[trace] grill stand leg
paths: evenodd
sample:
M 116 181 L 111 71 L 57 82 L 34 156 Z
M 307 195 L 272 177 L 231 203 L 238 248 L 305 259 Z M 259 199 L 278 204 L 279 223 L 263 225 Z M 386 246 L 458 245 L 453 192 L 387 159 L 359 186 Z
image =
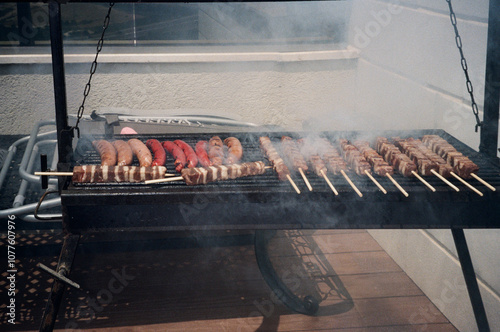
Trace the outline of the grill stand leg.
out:
M 274 236 L 276 232 L 275 230 L 257 230 L 255 233 L 255 252 L 258 265 L 262 275 L 266 282 L 277 296 L 287 307 L 296 312 L 308 315 L 314 315 L 317 311 L 319 307 L 318 301 L 313 296 L 306 296 L 303 300 L 296 296 L 283 282 L 276 272 L 269 258 L 267 247 L 268 243 Z
M 51 331 L 53 330 L 64 292 L 67 285 L 55 278 L 42 319 L 39 331 Z M 67 277 L 70 273 L 77 246 L 80 239 L 80 235 L 67 234 L 65 236 L 56 271 L 62 275 Z
M 451 229 L 458 255 L 468 292 L 478 328 L 482 332 L 489 332 L 490 330 L 484 306 L 482 300 L 476 277 L 463 229 Z

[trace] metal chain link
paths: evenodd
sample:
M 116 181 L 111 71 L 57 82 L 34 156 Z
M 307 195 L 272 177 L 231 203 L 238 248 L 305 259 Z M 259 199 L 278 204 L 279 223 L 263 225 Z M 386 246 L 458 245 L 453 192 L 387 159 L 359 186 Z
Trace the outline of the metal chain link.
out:
M 460 55 L 461 59 L 461 65 L 465 75 L 466 81 L 466 86 L 471 99 L 471 103 L 472 111 L 476 119 L 475 132 L 477 132 L 482 123 L 479 117 L 479 112 L 477 104 L 476 104 L 473 92 L 473 86 L 469 76 L 467 62 L 463 53 L 461 36 L 460 36 L 457 25 L 457 20 L 452 5 L 451 0 L 445 0 L 448 4 L 450 12 L 450 19 L 454 29 L 455 33 L 455 37 L 456 45 L 459 50 Z
M 97 44 L 96 53 L 95 57 L 91 65 L 89 79 L 86 85 L 84 90 L 82 103 L 79 108 L 77 114 L 77 118 L 76 123 L 73 129 L 77 131 L 78 137 L 80 137 L 80 134 L 78 126 L 81 119 L 83 115 L 85 107 L 85 102 L 90 92 L 91 86 L 91 81 L 93 76 L 96 71 L 97 67 L 97 61 L 99 54 L 101 51 L 103 46 L 105 33 L 109 25 L 110 19 L 110 14 L 114 3 L 110 3 L 107 14 L 104 20 L 102 33 L 100 38 Z

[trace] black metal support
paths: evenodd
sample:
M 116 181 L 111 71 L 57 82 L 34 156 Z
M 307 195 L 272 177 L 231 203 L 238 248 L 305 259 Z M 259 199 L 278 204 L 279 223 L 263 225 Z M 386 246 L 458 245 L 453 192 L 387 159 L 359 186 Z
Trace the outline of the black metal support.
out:
M 472 306 L 478 328 L 480 332 L 489 332 L 490 330 L 484 306 L 482 300 L 476 277 L 463 229 L 451 229 L 458 255 Z
M 42 319 L 39 331 L 53 331 L 59 309 L 63 298 L 64 291 L 67 286 L 64 282 L 55 278 Z M 65 236 L 56 271 L 59 275 L 66 277 L 70 274 L 74 258 L 80 237 L 80 235 L 67 234 Z
M 303 300 L 296 296 L 282 281 L 276 272 L 269 258 L 267 247 L 268 243 L 274 236 L 276 232 L 275 230 L 257 230 L 255 233 L 255 252 L 258 265 L 261 272 L 265 280 L 275 294 L 287 307 L 296 312 L 308 315 L 313 315 L 318 311 L 319 307 L 318 300 L 311 296 L 306 296 Z
M 55 114 L 57 133 L 58 149 L 59 163 L 70 163 L 73 154 L 72 147 L 72 142 L 73 134 L 72 130 L 68 125 L 67 102 L 66 97 L 65 74 L 63 48 L 62 26 L 61 19 L 61 7 L 59 1 L 49 1 L 49 15 L 52 61 L 55 102 Z
M 482 124 L 481 135 L 480 151 L 490 157 L 495 158 L 497 155 L 499 128 L 500 96 L 500 0 L 490 0 L 489 5 L 488 33 L 486 62 L 485 83 L 484 110 L 484 116 Z

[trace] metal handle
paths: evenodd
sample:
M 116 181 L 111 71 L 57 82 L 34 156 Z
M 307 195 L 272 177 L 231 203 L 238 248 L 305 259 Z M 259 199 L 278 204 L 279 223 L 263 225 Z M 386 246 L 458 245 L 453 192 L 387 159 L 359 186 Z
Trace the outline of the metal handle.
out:
M 62 267 L 58 270 L 62 271 L 59 273 L 53 270 L 41 263 L 37 263 L 37 267 L 48 273 L 60 281 L 65 283 L 70 286 L 75 287 L 73 288 L 80 289 L 80 285 L 74 282 L 66 277 L 62 274 L 61 273 L 66 273 L 66 268 Z

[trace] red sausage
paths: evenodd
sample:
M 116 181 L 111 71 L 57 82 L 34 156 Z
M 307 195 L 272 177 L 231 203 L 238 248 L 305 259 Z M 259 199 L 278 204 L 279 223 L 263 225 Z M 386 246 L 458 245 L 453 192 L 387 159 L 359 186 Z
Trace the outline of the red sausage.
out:
M 166 141 L 162 143 L 162 144 L 165 150 L 166 149 L 175 159 L 174 163 L 176 171 L 179 172 L 186 166 L 187 162 L 186 157 L 182 149 L 172 141 Z
M 196 154 L 191 146 L 190 146 L 185 142 L 181 140 L 175 140 L 174 143 L 178 145 L 183 151 L 186 156 L 188 163 L 188 167 L 191 168 L 196 167 L 198 163 L 198 159 Z
M 213 165 L 209 158 L 207 151 L 208 143 L 207 141 L 203 140 L 202 140 L 198 142 L 197 143 L 195 147 L 195 151 L 198 158 L 199 163 L 204 167 L 208 167 Z
M 152 161 L 152 166 L 164 166 L 166 161 L 166 154 L 165 150 L 159 141 L 155 139 L 150 139 L 146 141 L 146 146 L 153 152 L 154 156 L 153 163 Z

